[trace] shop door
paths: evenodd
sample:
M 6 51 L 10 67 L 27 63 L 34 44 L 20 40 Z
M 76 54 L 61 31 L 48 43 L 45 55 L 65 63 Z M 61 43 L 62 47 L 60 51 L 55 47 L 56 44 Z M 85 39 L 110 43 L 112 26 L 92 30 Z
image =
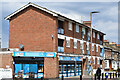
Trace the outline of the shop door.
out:
M 65 63 L 60 63 L 59 66 L 59 77 L 61 78 L 63 74 L 64 77 L 68 77 L 75 76 L 75 65 L 76 64 L 67 62 Z
M 82 75 L 82 62 L 81 64 L 77 64 L 76 67 L 76 76 Z

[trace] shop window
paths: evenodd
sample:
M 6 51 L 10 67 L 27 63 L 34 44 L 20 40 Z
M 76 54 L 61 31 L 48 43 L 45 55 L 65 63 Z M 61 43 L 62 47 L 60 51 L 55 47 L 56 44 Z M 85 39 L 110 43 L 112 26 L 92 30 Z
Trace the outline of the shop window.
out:
M 77 48 L 77 42 L 75 40 L 74 44 L 74 48 Z
M 38 67 L 38 72 L 43 72 L 43 66 L 44 68 L 43 64 L 39 64 Z
M 23 72 L 25 73 L 29 73 L 29 64 L 23 64 Z
M 15 64 L 15 73 L 21 72 L 22 68 L 22 64 Z
M 73 23 L 69 22 L 69 30 L 73 31 L 72 30 L 72 24 Z
M 36 69 L 38 68 L 37 64 L 29 64 L 30 70 L 30 72 L 37 73 L 38 70 Z
M 79 32 L 79 27 L 76 23 L 76 32 L 80 33 Z
M 64 77 L 68 77 L 76 75 L 75 74 L 75 65 L 71 64 L 60 64 L 59 67 L 59 77 L 61 78 L 63 74 Z
M 36 64 L 15 64 L 15 77 L 20 77 L 18 76 L 23 75 L 23 78 L 27 78 L 31 77 L 35 78 L 39 78 L 43 77 L 43 64 L 38 64 L 40 65 Z M 20 75 L 18 74 L 20 71 L 21 74 Z
M 82 75 L 82 65 L 81 64 L 77 64 L 76 67 L 76 73 L 77 77 L 78 75 Z
M 70 47 L 70 40 L 66 40 L 66 47 Z

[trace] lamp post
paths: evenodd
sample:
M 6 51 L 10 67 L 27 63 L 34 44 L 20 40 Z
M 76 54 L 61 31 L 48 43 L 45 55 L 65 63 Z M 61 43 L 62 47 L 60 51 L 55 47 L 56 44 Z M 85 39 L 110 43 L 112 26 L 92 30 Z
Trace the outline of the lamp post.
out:
M 92 59 L 92 14 L 96 13 L 100 13 L 97 11 L 92 11 L 94 12 L 90 12 L 90 16 L 91 26 L 91 61 Z M 93 62 L 92 60 L 91 67 L 91 77 L 93 80 L 93 67 L 92 66 Z

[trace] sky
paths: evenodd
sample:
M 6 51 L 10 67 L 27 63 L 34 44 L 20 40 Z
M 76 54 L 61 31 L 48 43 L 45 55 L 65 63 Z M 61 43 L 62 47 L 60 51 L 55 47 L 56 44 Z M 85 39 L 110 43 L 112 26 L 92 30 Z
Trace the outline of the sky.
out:
M 118 43 L 118 2 L 32 2 L 38 5 L 46 8 L 50 10 L 54 11 L 63 15 L 70 18 L 80 22 L 82 21 L 80 20 L 87 21 L 85 20 L 89 21 L 90 19 L 90 12 L 95 11 L 99 11 L 101 12 L 97 14 L 93 14 L 93 26 L 98 29 L 105 33 L 106 35 L 105 34 L 105 39 L 109 40 L 110 42 L 114 42 Z M 27 4 L 29 2 L 0 2 L 0 13 L 1 11 L 0 20 L 1 18 L 0 27 L 0 34 L 2 34 L 2 48 L 8 48 L 9 40 L 9 21 L 4 19 L 5 17 L 14 12 L 14 11 Z

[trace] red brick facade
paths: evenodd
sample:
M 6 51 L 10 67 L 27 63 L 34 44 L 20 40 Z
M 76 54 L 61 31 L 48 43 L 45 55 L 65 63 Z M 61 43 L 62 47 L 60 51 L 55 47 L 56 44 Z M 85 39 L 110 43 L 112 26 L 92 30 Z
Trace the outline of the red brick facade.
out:
M 21 11 L 12 17 L 10 18 L 9 27 L 9 48 L 19 48 L 19 44 L 23 44 L 24 46 L 24 51 L 37 51 L 54 52 L 58 52 L 58 18 L 41 10 L 31 6 L 30 6 L 25 9 Z M 86 51 L 87 46 L 86 48 L 87 43 L 85 42 L 91 42 L 90 41 L 90 40 L 88 41 L 88 31 L 89 29 L 84 25 L 79 25 L 79 33 L 76 32 L 76 23 L 74 22 L 72 22 L 72 31 L 68 30 L 69 24 L 69 20 L 65 19 L 63 23 L 64 23 L 63 27 L 64 31 L 64 36 L 70 37 L 74 38 L 70 40 L 70 47 L 66 47 L 66 37 L 65 38 L 63 43 L 64 51 L 65 55 L 66 53 L 71 54 L 88 55 L 88 51 Z M 57 57 L 55 58 L 44 58 L 44 78 L 55 78 L 59 76 L 59 62 Z M 97 31 L 95 34 L 95 38 L 93 38 L 94 47 L 94 51 L 92 53 L 93 57 L 94 56 L 100 57 L 100 46 L 98 46 L 98 52 L 96 52 L 96 43 L 99 44 L 100 44 L 100 39 L 97 39 Z M 80 48 L 80 43 L 82 42 L 77 40 L 77 48 L 74 48 L 74 40 L 72 40 L 75 38 L 80 40 L 84 40 L 85 41 L 83 44 L 84 54 L 83 54 L 81 49 Z M 88 58 L 86 58 L 85 62 L 83 61 L 84 62 L 83 69 L 87 69 L 86 64 L 88 64 Z M 85 32 L 84 39 L 82 39 L 82 27 L 86 28 L 85 29 Z M 93 64 L 93 69 L 100 67 L 100 64 L 97 64 L 97 59 L 96 58 L 96 63 L 94 66 Z M 89 43 L 89 52 L 91 49 L 91 44 Z
M 9 24 L 9 48 L 18 48 L 19 46 L 19 44 L 23 44 L 25 49 L 25 51 L 48 51 L 50 52 L 57 51 L 57 22 L 56 18 L 51 15 L 40 10 L 33 7 L 28 7 L 28 8 L 20 12 L 16 15 L 11 18 Z

